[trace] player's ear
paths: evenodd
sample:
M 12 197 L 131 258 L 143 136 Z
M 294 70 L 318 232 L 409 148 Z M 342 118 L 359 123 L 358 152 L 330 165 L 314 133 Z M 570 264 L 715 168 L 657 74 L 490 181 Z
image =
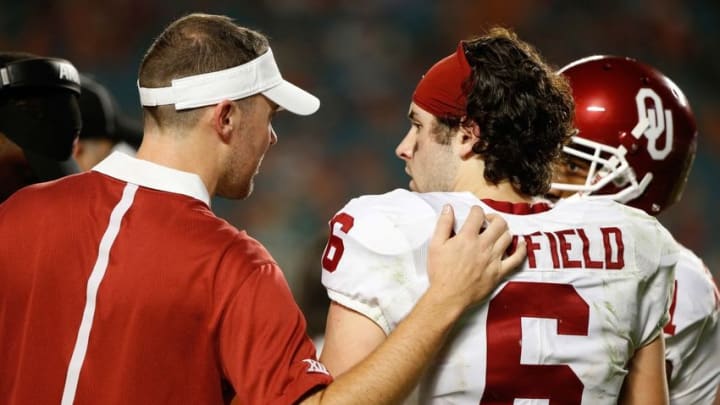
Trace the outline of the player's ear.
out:
M 461 158 L 468 158 L 474 155 L 473 149 L 473 145 L 480 141 L 480 129 L 476 122 L 463 118 L 459 126 L 459 132 L 458 136 L 459 140 L 459 147 Z

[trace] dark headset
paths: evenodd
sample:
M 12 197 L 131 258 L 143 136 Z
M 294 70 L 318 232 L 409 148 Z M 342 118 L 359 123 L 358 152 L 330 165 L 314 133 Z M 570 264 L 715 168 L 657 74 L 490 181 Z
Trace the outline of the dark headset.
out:
M 0 132 L 23 150 L 27 160 L 33 168 L 38 181 L 51 180 L 77 171 L 77 167 L 71 159 L 73 145 L 82 125 L 78 101 L 81 90 L 79 73 L 71 63 L 63 59 L 53 58 L 33 57 L 4 63 L 0 62 Z
M 81 90 L 79 74 L 76 68 L 68 61 L 55 58 L 32 58 L 0 64 L 0 131 L 24 150 L 34 152 L 58 160 L 64 160 L 70 158 L 73 143 L 81 127 L 81 120 L 78 99 Z
M 63 59 L 51 58 L 34 58 L 10 62 L 0 66 L 0 95 L 8 90 L 17 89 L 31 89 L 54 88 L 68 90 L 80 96 L 80 80 L 78 71 L 71 63 Z

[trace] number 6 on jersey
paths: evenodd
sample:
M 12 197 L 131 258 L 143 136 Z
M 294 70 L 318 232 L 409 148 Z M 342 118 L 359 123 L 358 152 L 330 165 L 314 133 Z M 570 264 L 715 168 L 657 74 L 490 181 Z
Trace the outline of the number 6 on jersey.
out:
M 331 220 L 329 225 L 330 231 L 328 242 L 323 254 L 322 265 L 325 270 L 332 272 L 336 269 L 344 251 L 344 244 L 342 239 L 336 235 L 336 227 L 340 232 L 346 233 L 350 231 L 354 224 L 354 218 L 346 213 L 339 213 Z

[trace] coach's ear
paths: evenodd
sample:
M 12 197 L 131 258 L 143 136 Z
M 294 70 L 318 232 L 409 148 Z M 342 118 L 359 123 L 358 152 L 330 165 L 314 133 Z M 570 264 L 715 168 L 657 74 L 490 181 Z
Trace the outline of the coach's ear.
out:
M 223 143 L 227 144 L 230 142 L 233 131 L 235 127 L 240 125 L 241 119 L 241 110 L 231 100 L 223 100 L 213 107 L 212 122 L 212 126 L 216 134 Z
M 463 119 L 460 124 L 458 129 L 459 151 L 461 158 L 466 159 L 478 154 L 473 151 L 473 146 L 477 143 L 481 141 L 480 136 L 480 128 L 475 121 Z

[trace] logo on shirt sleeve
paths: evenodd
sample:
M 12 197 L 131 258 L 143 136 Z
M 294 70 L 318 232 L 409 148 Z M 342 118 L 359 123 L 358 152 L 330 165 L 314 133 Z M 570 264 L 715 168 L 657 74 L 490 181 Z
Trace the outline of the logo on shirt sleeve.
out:
M 309 359 L 303 359 L 302 361 L 306 363 L 308 367 L 306 371 L 308 373 L 319 373 L 327 375 L 330 375 L 328 371 L 324 365 L 318 361 L 317 360 Z

